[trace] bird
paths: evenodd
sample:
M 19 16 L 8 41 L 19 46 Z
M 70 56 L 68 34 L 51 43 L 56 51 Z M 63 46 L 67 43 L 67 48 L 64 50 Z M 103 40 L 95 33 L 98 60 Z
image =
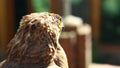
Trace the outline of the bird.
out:
M 7 57 L 7 58 L 0 63 L 0 68 L 68 68 L 68 62 L 66 54 L 64 50 L 60 44 L 59 41 L 60 35 L 64 26 L 64 23 L 62 21 L 62 17 L 58 14 L 53 13 L 49 12 L 33 12 L 35 13 L 31 13 L 27 15 L 25 15 L 23 16 L 20 22 L 19 27 L 16 33 L 13 38 L 12 38 L 8 44 Z

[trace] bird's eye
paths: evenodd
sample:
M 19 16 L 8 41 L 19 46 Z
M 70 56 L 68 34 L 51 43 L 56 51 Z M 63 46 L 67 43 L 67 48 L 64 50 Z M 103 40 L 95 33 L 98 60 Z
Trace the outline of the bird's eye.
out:
M 59 21 L 58 23 L 58 27 L 61 27 L 59 28 L 64 27 L 64 25 L 62 21 Z

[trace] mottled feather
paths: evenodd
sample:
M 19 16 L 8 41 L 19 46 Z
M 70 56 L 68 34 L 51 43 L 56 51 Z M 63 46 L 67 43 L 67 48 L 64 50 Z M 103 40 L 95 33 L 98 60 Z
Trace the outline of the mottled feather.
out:
M 12 40 L 9 42 L 8 47 L 8 55 L 7 59 L 2 62 L 1 61 L 0 68 L 68 68 L 67 58 L 65 53 L 63 49 L 59 43 L 59 37 L 62 30 L 63 24 L 61 16 L 60 16 L 57 14 L 45 12 L 41 12 L 43 13 L 32 13 L 28 15 L 23 16 L 23 18 L 21 19 L 19 28 Z

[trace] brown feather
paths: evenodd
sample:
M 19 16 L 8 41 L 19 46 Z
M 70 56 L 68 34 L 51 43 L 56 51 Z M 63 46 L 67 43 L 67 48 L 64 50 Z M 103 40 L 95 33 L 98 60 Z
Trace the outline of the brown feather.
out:
M 64 51 L 60 45 L 58 41 L 59 40 L 59 36 L 61 32 L 62 27 L 60 27 L 58 26 L 58 22 L 61 21 L 61 16 L 58 15 L 53 13 L 44 12 L 42 13 L 34 13 L 24 16 L 23 17 L 21 20 L 19 29 L 18 30 L 14 37 L 10 42 L 8 45 L 8 57 L 5 61 L 1 63 L 0 68 L 68 68 L 68 65 L 66 56 Z

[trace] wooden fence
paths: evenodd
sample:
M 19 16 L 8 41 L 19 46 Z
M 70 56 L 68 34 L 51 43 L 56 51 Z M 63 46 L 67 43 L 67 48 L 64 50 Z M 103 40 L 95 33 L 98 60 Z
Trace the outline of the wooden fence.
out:
M 88 68 L 89 64 L 93 63 L 92 62 L 92 53 L 91 38 L 91 27 L 88 25 L 83 25 L 83 26 L 76 28 L 78 27 L 66 27 L 64 31 L 61 36 L 60 41 L 60 43 L 64 49 L 67 55 L 69 66 L 71 68 Z

